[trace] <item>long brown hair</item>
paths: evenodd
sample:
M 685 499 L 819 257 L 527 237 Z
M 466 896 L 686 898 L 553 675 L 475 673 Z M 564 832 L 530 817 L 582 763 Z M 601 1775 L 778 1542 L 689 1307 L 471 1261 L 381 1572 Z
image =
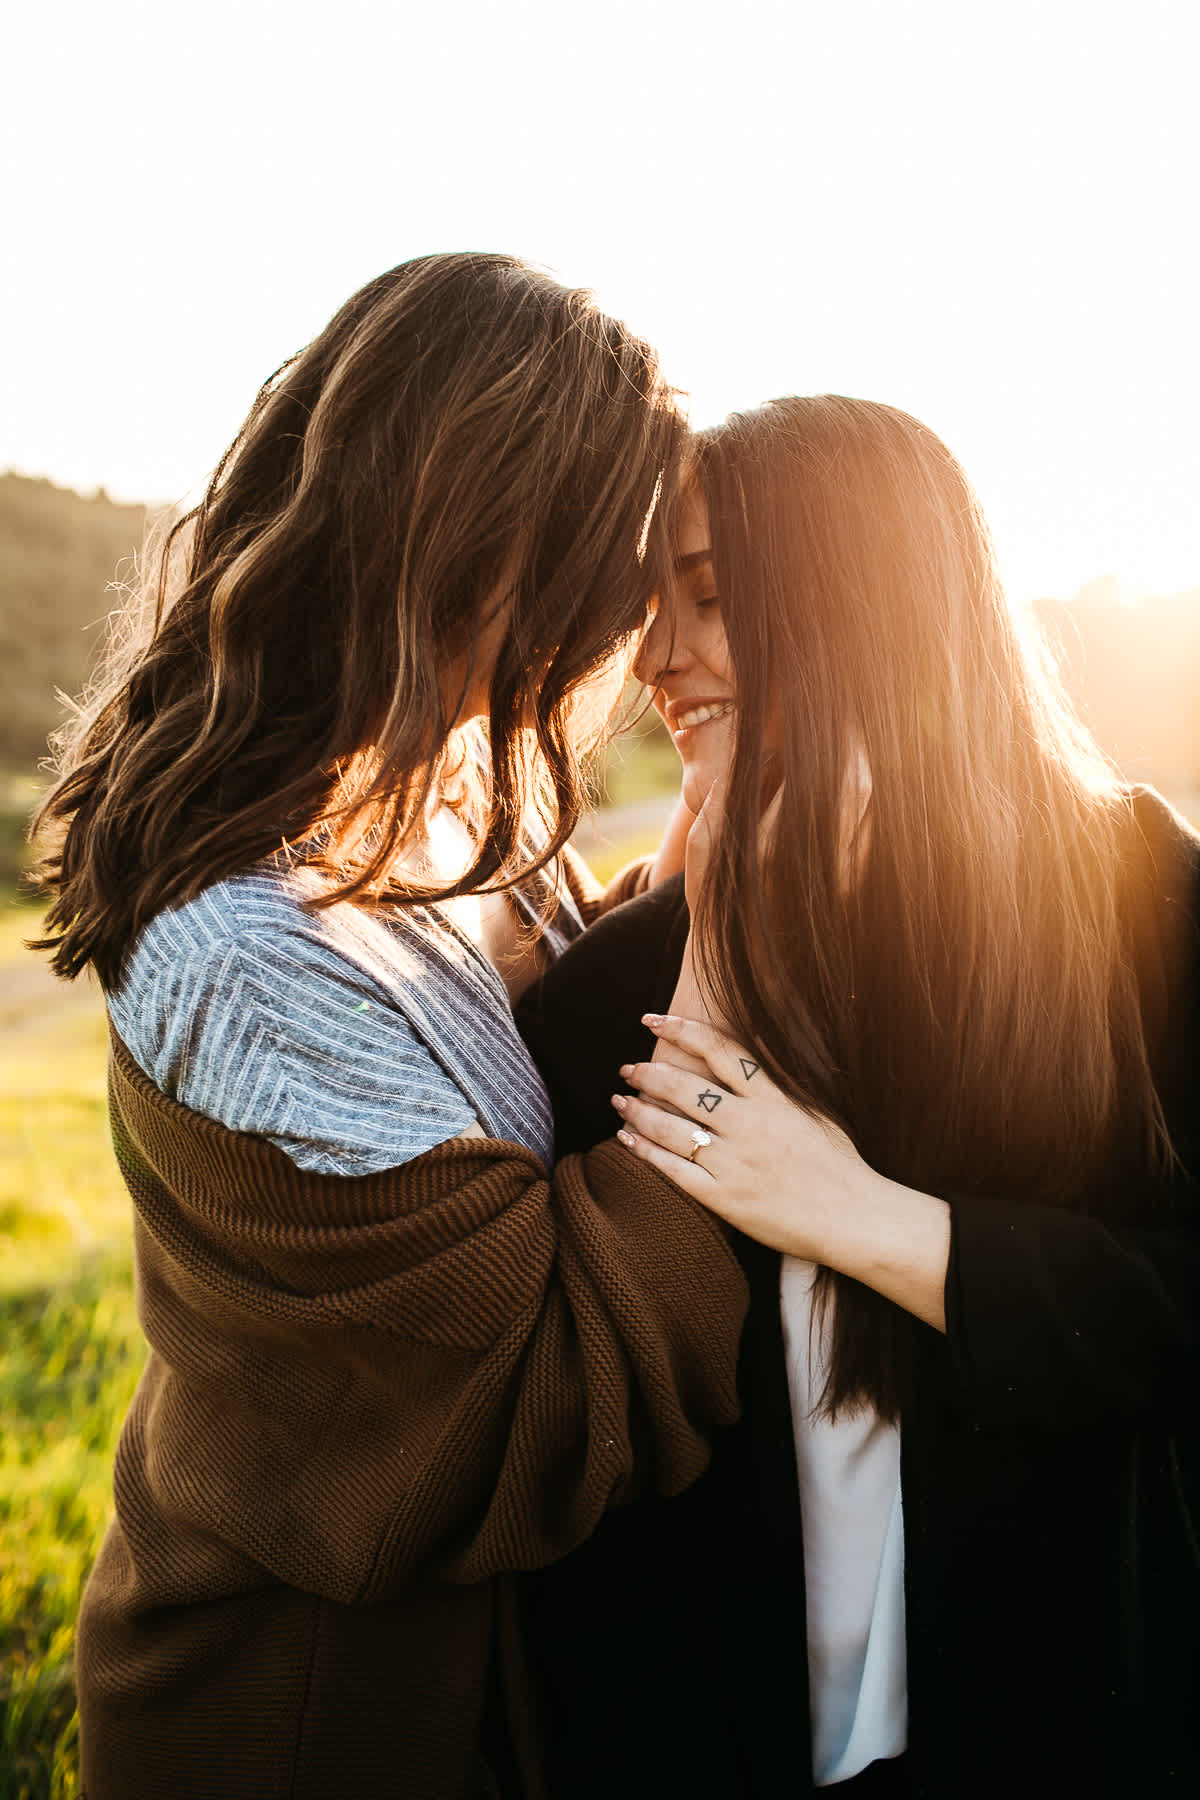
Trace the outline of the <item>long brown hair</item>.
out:
M 377 894 L 394 881 L 396 855 L 453 757 L 458 696 L 445 693 L 447 665 L 473 650 L 499 599 L 511 607 L 490 688 L 490 770 L 473 788 L 477 856 L 458 883 L 399 894 L 422 898 L 510 884 L 559 850 L 576 824 L 585 789 L 570 716 L 580 688 L 640 624 L 665 562 L 666 524 L 655 499 L 674 484 L 684 429 L 651 349 L 578 292 L 512 257 L 465 253 L 424 256 L 379 276 L 350 299 L 317 338 L 267 381 L 198 507 L 170 529 L 116 650 L 89 700 L 57 741 L 58 778 L 36 822 L 51 844 L 39 873 L 57 895 L 48 917 L 56 972 L 71 978 L 90 962 L 110 986 L 135 935 L 156 912 L 287 847 L 329 874 L 322 901 Z M 540 802 L 547 839 L 536 857 L 522 849 L 529 804 Z
M 1004 597 L 985 520 L 963 470 L 935 435 L 905 413 L 866 401 L 827 396 L 778 400 L 701 435 L 697 455 L 737 692 L 737 736 L 721 842 L 699 915 L 702 965 L 727 1017 L 789 1094 L 847 1128 L 867 1162 L 887 1176 L 940 1195 L 996 1194 L 1071 1206 L 1117 1149 L 1144 1162 L 1170 1153 L 1150 1067 L 1122 912 L 1122 848 L 1128 839 L 1128 797 L 1071 710 L 1029 623 Z M 866 1398 L 894 1417 L 910 1383 L 911 1321 L 872 1290 L 825 1270 L 819 1292 L 836 1300 L 829 1410 Z M 763 869 L 758 826 L 764 745 L 779 744 L 780 819 Z M 861 752 L 870 772 L 871 796 L 858 826 L 846 779 Z

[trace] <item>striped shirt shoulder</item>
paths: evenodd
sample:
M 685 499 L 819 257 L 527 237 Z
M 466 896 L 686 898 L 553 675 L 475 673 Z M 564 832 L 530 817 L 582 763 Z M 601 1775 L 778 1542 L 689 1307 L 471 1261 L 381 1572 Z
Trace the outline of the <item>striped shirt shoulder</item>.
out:
M 514 1139 L 549 1159 L 552 1134 L 546 1093 L 516 1032 L 503 985 L 493 968 L 436 907 L 404 909 L 382 917 L 345 903 L 312 913 L 301 902 L 316 890 L 311 876 L 299 869 L 288 873 L 258 872 L 232 877 L 151 921 L 135 943 L 119 986 L 107 996 L 112 1023 L 136 1061 L 166 1095 L 232 1128 L 268 1137 L 300 1166 L 324 1173 L 359 1174 L 397 1165 L 478 1123 L 491 1135 Z

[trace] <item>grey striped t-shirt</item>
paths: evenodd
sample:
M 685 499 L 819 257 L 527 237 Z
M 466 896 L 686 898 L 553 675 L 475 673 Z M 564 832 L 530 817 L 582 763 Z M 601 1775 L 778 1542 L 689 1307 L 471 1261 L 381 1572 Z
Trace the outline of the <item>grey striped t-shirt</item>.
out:
M 396 908 L 383 918 L 346 903 L 307 913 L 300 902 L 317 889 L 303 869 L 288 872 L 258 871 L 231 878 L 153 919 L 133 945 L 120 985 L 106 997 L 112 1024 L 141 1068 L 167 1096 L 232 1128 L 265 1136 L 302 1167 L 326 1173 L 360 1174 L 398 1165 L 478 1122 L 489 1135 L 521 1143 L 550 1163 L 553 1149 L 552 1120 L 546 1090 L 516 1030 L 503 982 L 489 961 L 436 906 Z M 547 936 L 553 952 L 582 929 L 582 920 L 560 885 L 558 913 Z

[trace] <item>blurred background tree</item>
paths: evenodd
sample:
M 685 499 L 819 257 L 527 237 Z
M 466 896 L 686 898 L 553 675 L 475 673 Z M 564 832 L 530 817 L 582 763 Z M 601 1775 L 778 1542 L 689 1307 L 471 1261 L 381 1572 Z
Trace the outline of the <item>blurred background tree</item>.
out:
M 39 785 L 38 764 L 47 754 L 47 736 L 66 714 L 57 692 L 76 697 L 82 690 L 116 598 L 110 587 L 121 575 L 130 573 L 145 530 L 146 509 L 139 505 L 115 505 L 102 490 L 88 498 L 46 481 L 8 473 L 0 475 L 0 892 L 12 890 L 24 852 L 25 825 Z
M 101 489 L 88 498 L 45 481 L 6 472 L 0 484 L 0 768 L 30 770 L 45 753 L 47 734 L 61 715 L 54 691 L 79 694 L 114 600 L 109 588 L 118 576 L 132 573 L 132 557 L 142 541 L 147 511 L 140 505 L 115 505 Z

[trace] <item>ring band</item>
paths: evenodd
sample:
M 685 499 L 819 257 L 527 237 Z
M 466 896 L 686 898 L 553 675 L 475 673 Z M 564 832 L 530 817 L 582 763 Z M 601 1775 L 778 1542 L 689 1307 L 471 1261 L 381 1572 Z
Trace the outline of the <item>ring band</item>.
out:
M 696 1161 L 700 1150 L 711 1145 L 713 1140 L 711 1135 L 701 1127 L 695 1126 L 690 1134 L 692 1146 L 688 1159 L 691 1163 Z

